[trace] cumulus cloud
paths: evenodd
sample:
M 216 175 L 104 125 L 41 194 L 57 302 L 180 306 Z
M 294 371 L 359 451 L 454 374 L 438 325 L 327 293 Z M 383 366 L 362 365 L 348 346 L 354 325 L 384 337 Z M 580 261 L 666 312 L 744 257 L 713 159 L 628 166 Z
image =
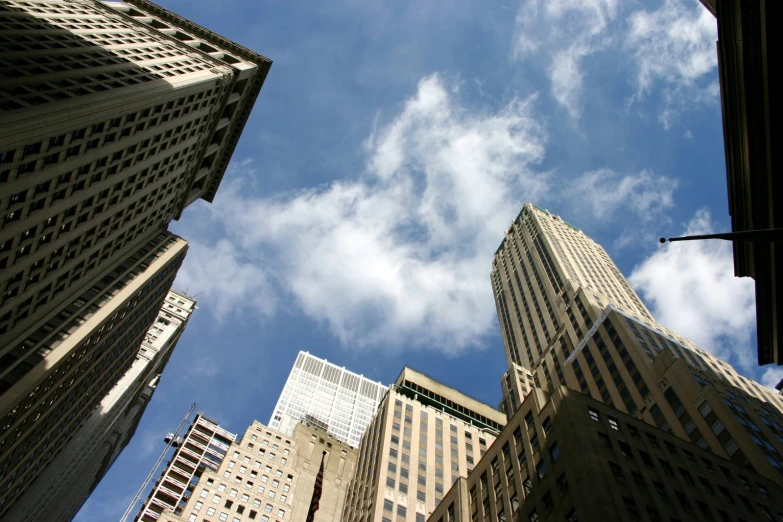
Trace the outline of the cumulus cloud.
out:
M 266 317 L 271 316 L 275 311 L 277 303 L 276 293 L 272 287 L 265 268 L 248 259 L 243 252 L 239 251 L 234 243 L 226 239 L 221 239 L 213 244 L 197 241 L 191 241 L 186 259 L 177 276 L 175 287 L 186 291 L 207 303 L 217 320 L 222 321 L 239 305 L 252 307 Z M 215 216 L 211 207 L 205 214 Z
M 628 20 L 629 28 L 625 38 L 625 48 L 633 54 L 636 71 L 635 79 L 637 91 L 634 99 L 639 99 L 650 94 L 654 87 L 659 86 L 662 90 L 663 104 L 659 113 L 659 119 L 666 128 L 671 126 L 682 109 L 694 103 L 713 103 L 718 100 L 719 88 L 715 78 L 717 67 L 717 25 L 715 17 L 697 1 L 665 0 L 658 9 L 651 11 L 642 10 L 631 14 Z
M 346 345 L 432 346 L 452 353 L 477 344 L 495 327 L 494 308 L 488 277 L 492 252 L 523 201 L 540 199 L 547 193 L 548 175 L 535 172 L 535 166 L 544 156 L 546 135 L 531 113 L 535 98 L 515 99 L 495 112 L 477 113 L 465 110 L 457 88 L 438 75 L 422 78 L 414 95 L 405 102 L 396 118 L 379 125 L 366 141 L 367 165 L 358 178 L 269 198 L 253 197 L 248 189 L 255 175 L 250 166 L 239 167 L 244 172 L 235 183 L 225 183 L 207 217 L 222 226 L 226 238 L 213 245 L 192 245 L 184 280 L 207 281 L 215 287 L 203 290 L 216 298 L 219 312 L 225 314 L 233 304 L 245 304 L 256 294 L 264 295 L 271 288 L 278 288 L 277 302 L 292 301 L 306 314 L 323 324 Z M 272 311 L 267 299 L 251 301 L 263 311 Z
M 664 176 L 660 176 L 646 170 L 636 174 L 621 174 L 606 168 L 585 173 L 569 183 L 569 192 L 576 204 L 588 208 L 592 215 L 601 220 L 606 220 L 621 211 L 635 215 L 643 222 L 661 219 L 665 212 L 674 207 L 673 196 L 678 184 L 676 180 Z
M 513 54 L 516 59 L 522 60 L 534 54 L 547 56 L 550 63 L 548 68 L 553 98 L 568 112 L 572 119 L 578 120 L 581 115 L 583 104 L 581 94 L 584 78 L 582 62 L 585 57 L 604 48 L 610 41 L 605 31 L 617 13 L 617 0 L 532 0 L 523 3 L 517 15 Z
M 662 246 L 632 271 L 629 282 L 644 298 L 657 320 L 662 324 L 691 339 L 698 345 L 725 359 L 734 358 L 744 369 L 752 368 L 756 362 L 751 338 L 755 325 L 755 301 L 753 280 L 734 278 L 731 243 L 717 240 L 670 243 Z M 701 210 L 688 222 L 684 235 L 705 234 L 713 231 L 710 215 L 706 210 Z

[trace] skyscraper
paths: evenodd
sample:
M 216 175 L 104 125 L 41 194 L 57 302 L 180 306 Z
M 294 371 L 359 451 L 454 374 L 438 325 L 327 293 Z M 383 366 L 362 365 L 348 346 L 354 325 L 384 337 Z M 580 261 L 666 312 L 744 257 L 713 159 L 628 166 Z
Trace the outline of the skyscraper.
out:
M 783 406 L 780 395 L 738 374 L 731 366 L 654 321 L 607 258 L 591 240 L 554 215 L 526 203 L 494 257 L 492 279 L 510 370 L 502 377 L 503 409 L 511 416 L 508 425 L 473 472 L 451 490 L 431 519 L 436 520 L 569 520 L 713 520 L 730 521 L 783 519 L 783 506 L 778 501 L 783 483 Z
M 199 197 L 211 202 L 272 62 L 148 1 L 106 2 L 87 0 L 31 2 L 8 0 L 0 11 L 0 108 L 3 123 L 0 133 L 0 282 L 0 444 L 0 516 L 28 488 L 131 365 L 187 250 L 186 242 L 164 231 L 168 223 Z
M 6 518 L 19 522 L 29 521 L 66 522 L 70 521 L 131 439 L 154 392 L 162 372 L 187 324 L 195 305 L 195 299 L 179 292 L 169 291 L 155 321 L 148 331 L 132 365 L 60 451 L 51 463 L 6 514 Z
M 506 416 L 489 406 L 467 396 L 414 370 L 406 367 L 386 394 L 373 420 L 361 440 L 356 474 L 349 487 L 348 496 L 342 518 L 343 522 L 379 522 L 391 520 L 415 522 L 423 522 L 436 507 L 454 482 L 460 477 L 466 477 L 485 453 L 505 424 Z
M 0 14 L 3 35 L 0 39 L 0 108 L 4 117 L 0 135 L 0 204 L 3 210 L 0 234 L 0 269 L 3 273 L 0 330 L 7 351 L 75 300 L 76 296 L 155 235 L 197 198 L 211 201 L 272 62 L 148 1 L 106 2 L 87 0 L 64 2 L 54 0 L 36 2 L 6 1 Z
M 84 289 L 73 304 L 49 320 L 39 329 L 40 335 L 16 347 L 24 362 L 4 374 L 3 381 L 6 387 L 0 400 L 0 518 L 35 480 L 93 412 L 95 408 L 133 364 L 143 339 L 156 317 L 186 253 L 188 243 L 172 234 L 159 230 L 156 236 L 140 247 L 98 281 Z
M 271 428 L 291 436 L 298 422 L 308 415 L 324 423 L 328 432 L 338 439 L 354 447 L 358 446 L 362 435 L 375 414 L 377 407 L 387 388 L 383 385 L 316 357 L 306 352 L 300 351 L 268 424 Z
M 192 484 L 197 482 L 202 475 L 210 470 L 215 471 L 220 467 L 236 436 L 224 429 L 216 422 L 209 419 L 199 411 L 182 440 L 178 442 L 175 452 L 158 481 L 154 485 L 135 520 L 142 522 L 155 522 L 165 513 L 169 512 L 179 514 L 186 505 L 194 490 Z
M 568 322 L 566 317 L 576 313 L 565 299 L 579 289 L 584 291 L 586 298 L 576 303 L 576 307 L 602 310 L 605 305 L 612 304 L 643 321 L 656 323 L 652 316 L 603 249 L 579 229 L 547 211 L 526 203 L 508 230 L 494 256 L 491 277 L 500 324 L 508 361 L 531 369 L 551 346 L 561 327 Z M 572 335 L 572 343 L 578 342 L 578 337 Z

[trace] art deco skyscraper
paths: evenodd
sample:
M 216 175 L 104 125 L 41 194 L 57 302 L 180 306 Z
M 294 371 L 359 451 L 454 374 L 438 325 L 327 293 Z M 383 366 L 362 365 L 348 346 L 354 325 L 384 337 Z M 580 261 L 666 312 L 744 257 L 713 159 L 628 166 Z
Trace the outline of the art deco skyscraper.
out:
M 612 304 L 643 321 L 654 323 L 654 319 L 602 247 L 577 228 L 545 210 L 527 202 L 509 228 L 494 257 L 491 278 L 508 362 L 532 368 L 547 349 L 567 320 L 565 316 L 574 312 L 569 310 L 566 288 L 583 289 L 586 297 L 580 306 L 603 310 L 605 305 Z
M 731 521 L 783 519 L 783 505 L 779 500 L 783 485 L 783 402 L 778 394 L 738 374 L 731 366 L 655 322 L 630 289 L 625 289 L 620 275 L 611 280 L 613 264 L 582 233 L 559 234 L 568 226 L 559 218 L 527 204 L 508 232 L 493 262 L 493 282 L 510 368 L 501 380 L 504 396 L 502 407 L 511 419 L 471 475 L 457 482 L 431 517 L 431 521 L 542 520 L 712 520 Z
M 18 522 L 32 522 L 44 520 L 48 522 L 69 522 L 130 441 L 156 388 L 162 373 L 182 334 L 195 307 L 195 299 L 176 291 L 169 291 L 155 321 L 148 331 L 132 365 L 78 429 L 52 462 L 6 514 L 6 518 Z
M 346 522 L 384 522 L 393 520 L 415 522 L 423 522 L 436 507 L 454 482 L 460 477 L 466 477 L 485 453 L 505 424 L 506 416 L 489 406 L 469 397 L 418 372 L 406 367 L 386 394 L 373 420 L 361 440 L 356 474 L 350 485 L 342 520 Z
M 164 231 L 168 223 L 198 198 L 211 201 L 272 62 L 146 0 L 118 2 L 40 0 L 35 2 L 8 0 L 0 5 L 0 269 L 0 507 L 0 517 L 48 465 L 64 443 L 131 366 L 147 329 L 152 323 L 188 247 L 184 241 Z
M 297 423 L 307 414 L 325 424 L 327 431 L 339 440 L 347 443 L 353 447 L 357 447 L 364 432 L 375 414 L 378 404 L 386 391 L 387 387 L 305 352 L 300 351 L 269 422 L 271 428 L 291 436 Z

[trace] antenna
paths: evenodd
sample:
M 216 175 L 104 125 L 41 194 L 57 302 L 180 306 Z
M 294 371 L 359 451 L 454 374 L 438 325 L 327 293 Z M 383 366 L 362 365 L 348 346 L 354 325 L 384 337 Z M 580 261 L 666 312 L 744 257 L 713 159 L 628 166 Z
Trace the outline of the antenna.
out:
M 196 403 L 193 403 L 173 434 L 168 434 L 165 440 L 168 443 L 152 468 L 121 518 L 119 522 L 126 522 L 131 513 L 138 502 L 147 486 L 151 481 L 160 465 L 163 461 L 170 448 L 177 443 L 179 433 L 196 407 Z

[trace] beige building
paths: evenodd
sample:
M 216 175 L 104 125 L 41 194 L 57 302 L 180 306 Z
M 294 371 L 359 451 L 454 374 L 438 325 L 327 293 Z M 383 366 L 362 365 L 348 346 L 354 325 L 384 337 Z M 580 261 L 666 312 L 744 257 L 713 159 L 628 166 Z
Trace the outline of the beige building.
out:
M 569 316 L 580 312 L 574 308 L 593 306 L 602 310 L 609 303 L 646 322 L 655 323 L 654 319 L 602 247 L 577 228 L 545 210 L 526 203 L 507 231 L 494 256 L 491 277 L 501 331 L 509 364 L 514 363 L 530 369 L 549 350 L 568 322 Z M 584 289 L 590 300 L 581 304 L 568 302 L 566 298 L 569 289 Z M 570 332 L 575 344 L 580 337 L 579 332 Z
M 100 2 L 93 0 L 3 0 L 0 18 L 0 219 L 0 451 L 0 517 L 33 482 L 133 363 L 138 349 L 169 288 L 188 245 L 165 231 L 167 224 L 198 198 L 211 201 L 272 62 L 148 1 Z
M 382 401 L 376 415 L 361 440 L 357 472 L 350 486 L 342 518 L 343 522 L 387 522 L 391 520 L 421 522 L 434 510 L 449 489 L 459 478 L 467 475 L 487 451 L 506 422 L 506 416 L 489 406 L 473 399 L 410 368 L 405 368 Z
M 243 437 L 230 446 L 224 459 L 217 469 L 205 471 L 189 489 L 190 495 L 177 509 L 164 511 L 157 520 L 164 522 L 250 522 L 266 522 L 305 521 L 308 512 L 316 476 L 319 471 L 322 455 L 324 459 L 323 490 L 315 522 L 329 522 L 338 520 L 343 509 L 347 486 L 355 471 L 357 451 L 324 431 L 319 423 L 310 423 L 305 420 L 297 425 L 291 438 L 256 421 L 247 429 Z
M 50 464 L 6 514 L 4 518 L 18 522 L 68 522 L 74 517 L 93 490 L 131 439 L 152 396 L 165 366 L 186 326 L 195 306 L 195 299 L 172 289 L 168 294 L 155 322 L 149 329 L 130 368 L 103 399 Z
M 728 522 L 770 521 L 783 519 L 783 490 L 780 485 L 740 465 L 619 411 L 588 396 L 564 387 L 558 387 L 550 394 L 536 388 L 517 411 L 470 475 L 455 484 L 429 519 L 434 522 L 523 521 L 640 521 L 661 522 L 698 520 Z
M 236 435 L 224 429 L 216 422 L 209 419 L 200 412 L 195 417 L 182 440 L 176 440 L 172 443 L 177 447 L 174 454 L 150 492 L 135 520 L 143 522 L 154 522 L 161 519 L 162 514 L 181 513 L 193 493 L 193 484 L 198 482 L 201 476 L 206 472 L 217 470 L 236 438 Z

